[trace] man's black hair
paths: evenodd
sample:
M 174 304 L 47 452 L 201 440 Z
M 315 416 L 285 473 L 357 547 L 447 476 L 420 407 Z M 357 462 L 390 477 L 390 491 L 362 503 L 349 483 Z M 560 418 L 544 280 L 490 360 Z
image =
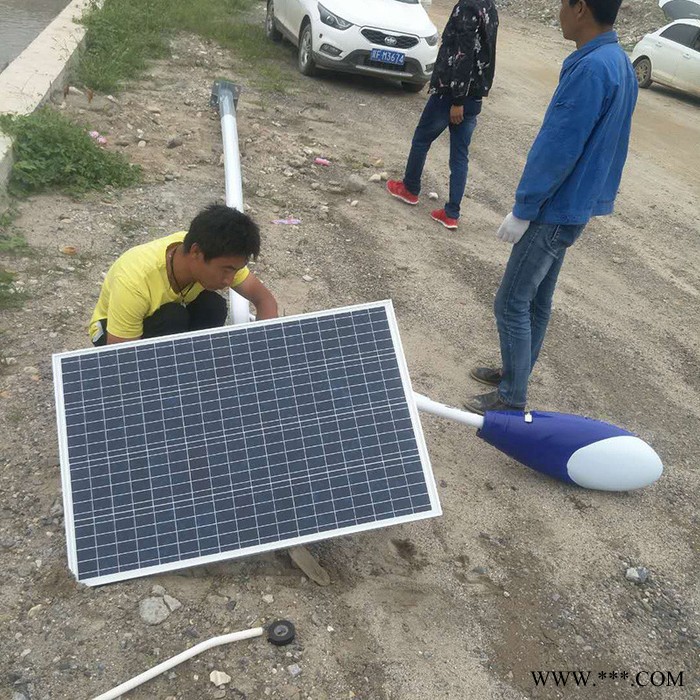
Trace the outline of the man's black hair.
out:
M 197 243 L 204 256 L 205 262 L 218 257 L 242 255 L 254 259 L 259 255 L 261 242 L 259 228 L 249 216 L 225 205 L 217 204 L 210 204 L 195 216 L 183 241 L 184 251 L 188 253 L 193 244 Z
M 581 0 L 588 6 L 596 22 L 603 26 L 611 26 L 615 23 L 622 0 Z M 569 0 L 570 7 L 576 5 L 579 0 Z

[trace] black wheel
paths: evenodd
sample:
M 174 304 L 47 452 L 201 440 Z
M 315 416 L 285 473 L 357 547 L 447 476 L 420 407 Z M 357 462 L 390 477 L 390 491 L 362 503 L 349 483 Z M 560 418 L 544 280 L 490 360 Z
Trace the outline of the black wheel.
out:
M 295 637 L 295 628 L 292 622 L 285 620 L 278 620 L 270 623 L 268 627 L 268 641 L 277 646 L 287 645 L 293 641 Z
M 307 22 L 302 28 L 299 40 L 298 53 L 298 66 L 301 73 L 307 76 L 312 76 L 316 74 L 316 65 L 313 59 L 312 38 L 312 31 L 311 24 Z
M 646 57 L 641 57 L 634 64 L 634 68 L 639 87 L 642 88 L 648 88 L 652 83 L 652 70 L 651 61 Z
M 273 0 L 268 0 L 267 7 L 267 11 L 265 25 L 266 36 L 271 40 L 275 42 L 280 42 L 283 37 L 281 33 L 277 28 L 275 23 L 274 6 Z
M 418 93 L 422 91 L 426 83 L 421 83 L 401 82 L 404 91 L 412 93 Z

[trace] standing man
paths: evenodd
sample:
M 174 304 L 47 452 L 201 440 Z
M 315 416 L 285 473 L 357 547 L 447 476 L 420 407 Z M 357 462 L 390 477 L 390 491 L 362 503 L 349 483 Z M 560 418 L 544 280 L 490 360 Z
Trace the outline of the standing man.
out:
M 389 180 L 386 186 L 391 195 L 410 205 L 417 204 L 421 186 L 421 177 L 430 146 L 448 126 L 450 131 L 450 177 L 449 200 L 442 209 L 431 211 L 431 218 L 449 229 L 457 229 L 467 178 L 469 145 L 482 105 L 482 98 L 488 95 L 494 78 L 498 16 L 493 0 L 459 0 L 453 9 L 442 35 L 442 41 L 430 83 L 430 96 L 415 131 L 403 181 Z
M 260 249 L 260 235 L 258 227 L 247 215 L 227 206 L 214 204 L 205 208 L 192 220 L 188 232 L 182 231 L 127 250 L 111 267 L 104 281 L 90 324 L 90 336 L 94 345 L 98 346 L 223 326 L 227 315 L 226 300 L 216 291 L 232 287 L 256 307 L 258 320 L 277 317 L 277 302 L 272 294 L 247 267 L 248 260 L 258 256 Z
M 514 245 L 494 305 L 500 343 L 502 368 L 476 367 L 470 373 L 475 380 L 498 387 L 495 391 L 468 399 L 465 404 L 469 410 L 480 413 L 490 410 L 524 410 L 528 380 L 541 348 L 550 316 L 553 293 L 566 251 L 579 237 L 590 218 L 612 213 L 628 149 L 631 121 L 637 97 L 637 82 L 630 62 L 612 29 L 622 0 L 561 0 L 560 21 L 564 37 L 575 42 L 578 49 L 563 62 L 559 84 L 546 113 L 541 129 L 532 146 L 516 193 L 514 210 L 507 215 L 497 233 L 498 238 Z

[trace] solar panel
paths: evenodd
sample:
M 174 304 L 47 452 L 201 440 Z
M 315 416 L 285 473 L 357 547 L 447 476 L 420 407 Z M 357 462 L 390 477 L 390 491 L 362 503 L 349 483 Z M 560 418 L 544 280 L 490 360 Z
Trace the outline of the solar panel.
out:
M 53 355 L 69 566 L 79 581 L 93 585 L 212 562 L 439 515 L 441 511 L 391 302 L 380 303 Z

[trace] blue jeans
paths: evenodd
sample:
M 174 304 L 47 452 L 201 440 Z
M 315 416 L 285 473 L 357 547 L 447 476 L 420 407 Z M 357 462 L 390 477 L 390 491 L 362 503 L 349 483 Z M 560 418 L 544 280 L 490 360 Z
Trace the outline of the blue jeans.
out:
M 503 369 L 503 376 L 498 389 L 501 399 L 512 406 L 525 407 L 528 381 L 541 349 L 551 312 L 552 299 L 558 276 L 567 250 L 578 238 L 586 225 L 562 225 L 533 222 L 521 239 L 513 248 L 500 286 L 495 299 L 494 309 L 498 328 Z
M 450 131 L 450 181 L 449 200 L 444 207 L 446 216 L 457 219 L 460 214 L 460 205 L 466 186 L 468 167 L 468 151 L 471 138 L 477 122 L 476 116 L 466 116 L 459 125 L 452 125 L 449 118 L 451 105 L 451 97 L 433 94 L 428 99 L 414 134 L 403 181 L 407 190 L 413 194 L 418 195 L 421 189 L 421 178 L 427 155 L 431 145 L 448 126 Z

